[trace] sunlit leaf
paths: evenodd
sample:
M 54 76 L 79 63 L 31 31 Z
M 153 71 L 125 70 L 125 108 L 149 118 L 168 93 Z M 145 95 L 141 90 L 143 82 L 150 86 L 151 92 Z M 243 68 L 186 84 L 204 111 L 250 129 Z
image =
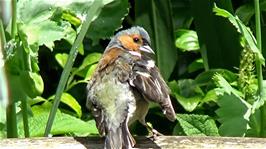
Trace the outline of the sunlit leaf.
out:
M 68 54 L 64 53 L 57 53 L 55 56 L 56 60 L 63 69 L 65 65 L 66 64 L 68 56 Z
M 214 120 L 210 117 L 208 115 L 204 115 L 186 114 L 177 114 L 177 119 L 184 132 L 187 136 L 219 136 L 217 127 Z
M 82 116 L 81 106 L 79 104 L 73 96 L 67 93 L 63 93 L 61 97 L 61 100 L 59 100 L 63 103 L 67 105 L 76 112 L 77 116 L 80 117 Z M 54 96 L 53 96 L 48 99 L 54 99 Z
M 69 134 L 83 136 L 98 134 L 97 128 L 96 128 L 94 120 L 93 120 L 86 122 L 67 114 L 63 113 L 59 110 L 57 110 L 57 111 L 54 122 L 51 132 L 52 135 L 60 135 Z M 51 106 L 49 103 L 45 103 L 45 104 L 32 107 L 33 117 L 29 118 L 29 123 L 30 133 L 31 137 L 42 137 L 45 129 L 49 114 Z M 24 133 L 23 130 L 23 124 L 21 120 L 18 125 L 19 127 L 19 136 L 22 137 Z
M 176 47 L 180 49 L 184 52 L 185 51 L 198 51 L 200 47 L 199 48 L 198 38 L 196 32 L 192 30 L 186 30 L 182 29 L 184 30 L 178 30 L 176 33 L 176 39 L 175 43 Z

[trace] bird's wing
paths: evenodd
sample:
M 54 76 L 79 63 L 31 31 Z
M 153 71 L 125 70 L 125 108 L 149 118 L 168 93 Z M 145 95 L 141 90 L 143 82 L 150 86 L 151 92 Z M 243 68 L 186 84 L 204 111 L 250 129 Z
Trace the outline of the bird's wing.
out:
M 98 129 L 100 135 L 103 136 L 105 135 L 105 129 L 104 116 L 102 108 L 97 104 L 97 100 L 95 98 L 92 94 L 88 93 L 87 96 L 87 101 L 86 105 L 88 109 L 90 109 L 93 116 L 95 120 L 97 129 Z M 92 85 L 94 84 L 94 80 L 90 80 L 88 84 L 87 85 L 87 92 L 90 92 Z
M 144 97 L 150 101 L 158 103 L 161 107 L 164 113 L 169 120 L 174 121 L 176 118 L 174 109 L 173 109 L 171 101 L 169 95 L 169 89 L 167 85 L 160 74 L 159 70 L 158 69 L 155 65 L 153 60 L 147 60 L 143 59 L 136 62 L 133 68 L 133 74 L 130 81 L 130 84 L 140 91 L 140 92 Z

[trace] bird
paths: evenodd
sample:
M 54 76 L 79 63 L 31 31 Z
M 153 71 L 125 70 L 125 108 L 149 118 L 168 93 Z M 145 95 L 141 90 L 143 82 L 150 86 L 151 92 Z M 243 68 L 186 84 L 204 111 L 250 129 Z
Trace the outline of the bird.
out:
M 136 143 L 128 128 L 133 122 L 138 121 L 149 129 L 151 128 L 146 124 L 145 117 L 148 112 L 150 102 L 158 103 L 166 117 L 171 121 L 176 121 L 176 115 L 169 96 L 170 91 L 159 70 L 151 56 L 155 54 L 151 47 L 151 43 L 149 33 L 142 27 L 138 26 L 134 26 L 128 29 L 120 31 L 112 37 L 97 65 L 93 74 L 87 85 L 87 101 L 86 105 L 91 112 L 95 120 L 98 131 L 101 136 L 105 136 L 104 149 L 128 149 L 133 148 Z

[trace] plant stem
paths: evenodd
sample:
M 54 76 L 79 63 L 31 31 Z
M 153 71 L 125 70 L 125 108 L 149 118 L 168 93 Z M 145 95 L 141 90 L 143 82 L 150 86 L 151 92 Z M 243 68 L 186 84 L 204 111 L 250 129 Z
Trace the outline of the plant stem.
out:
M 261 28 L 260 15 L 260 11 L 259 0 L 254 0 L 255 12 L 255 16 L 256 30 L 256 34 L 257 46 L 260 51 L 261 51 L 262 46 L 261 37 Z M 263 85 L 262 65 L 258 59 L 256 59 L 256 66 L 258 82 L 258 95 L 260 99 L 262 98 L 264 94 Z M 266 135 L 265 125 L 266 111 L 266 105 L 264 102 L 264 105 L 260 108 L 261 114 L 261 129 L 260 136 L 263 137 Z
M 28 118 L 28 114 L 27 110 L 28 112 L 27 108 L 28 110 L 27 105 L 27 97 L 23 97 L 22 102 L 22 110 L 23 120 L 24 134 L 27 139 L 30 135 L 29 131 Z
M 89 9 L 87 13 L 86 20 L 83 24 L 81 28 L 81 30 L 71 48 L 70 53 L 67 60 L 65 67 L 61 75 L 61 76 L 58 87 L 57 88 L 55 98 L 52 109 L 51 109 L 50 113 L 46 127 L 45 131 L 44 136 L 48 136 L 51 130 L 52 126 L 56 113 L 58 107 L 60 102 L 60 99 L 64 90 L 66 84 L 75 59 L 77 55 L 78 51 L 78 49 L 90 25 L 94 18 L 98 16 L 100 14 L 101 10 L 102 6 L 103 8 L 102 0 L 96 0 L 98 1 L 94 1 L 92 5 Z
M 12 0 L 12 19 L 11 28 L 12 26 L 11 31 L 11 35 L 12 39 L 16 39 L 15 38 L 17 31 L 17 25 L 16 27 L 17 23 L 16 21 L 17 17 L 17 1 L 16 0 Z
M 4 50 L 6 43 L 5 31 L 4 30 L 2 19 L 0 19 L 0 37 L 1 49 L 2 51 L 1 52 Z
M 9 103 L 7 107 L 6 115 L 7 123 L 7 137 L 13 138 L 18 137 L 17 127 L 17 123 L 16 112 L 15 100 L 11 98 L 9 98 Z M 12 24 L 11 31 L 11 35 L 12 39 L 15 39 L 16 33 L 16 12 L 17 14 L 16 10 L 17 4 L 16 0 L 12 0 L 12 19 L 11 26 Z

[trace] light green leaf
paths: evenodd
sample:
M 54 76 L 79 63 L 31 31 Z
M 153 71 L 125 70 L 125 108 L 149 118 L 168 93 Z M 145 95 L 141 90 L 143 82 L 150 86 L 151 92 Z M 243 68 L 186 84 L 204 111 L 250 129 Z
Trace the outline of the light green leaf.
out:
M 183 129 L 184 133 L 188 136 L 219 136 L 217 127 L 214 120 L 210 117 L 208 115 L 204 115 L 186 114 L 177 114 L 177 119 L 180 125 Z
M 97 64 L 93 64 L 95 65 L 91 65 L 88 70 L 84 79 L 85 80 L 90 80 L 94 72 L 97 67 Z
M 222 96 L 224 92 L 219 88 L 215 88 L 213 89 L 208 91 L 205 96 L 202 100 L 202 103 L 207 103 L 211 101 L 216 102 L 217 102 L 218 99 L 221 94 Z
M 180 49 L 180 50 L 184 52 L 187 51 L 199 51 L 199 46 L 198 37 L 195 31 L 191 30 L 190 30 L 181 29 L 176 32 L 176 38 L 177 36 L 175 43 L 176 47 Z
M 88 66 L 96 63 L 99 61 L 102 55 L 103 54 L 97 53 L 92 53 L 88 55 L 87 55 L 84 59 L 81 65 L 78 69 L 80 70 L 78 71 L 82 70 Z
M 85 136 L 89 135 L 98 134 L 97 128 L 96 128 L 94 120 L 93 120 L 86 122 L 67 114 L 61 112 L 58 109 L 56 115 L 51 132 L 52 135 L 67 135 L 72 134 L 80 136 Z M 30 134 L 31 137 L 42 137 L 45 129 L 49 114 L 51 106 L 49 102 L 42 105 L 34 106 L 32 107 L 33 117 L 29 118 L 29 122 Z M 24 133 L 23 130 L 23 125 L 22 121 L 19 121 L 18 128 L 19 126 L 19 136 L 22 137 Z
M 64 53 L 57 53 L 55 56 L 56 60 L 63 69 L 65 65 L 68 57 L 68 54 Z
M 218 116 L 218 121 L 222 124 L 219 128 L 219 134 L 222 136 L 244 136 L 247 131 L 248 127 L 249 118 L 251 114 L 251 105 L 250 105 L 245 101 L 238 96 L 237 96 L 233 94 L 225 94 L 219 98 L 218 101 L 219 108 L 216 112 Z
M 74 110 L 79 118 L 82 116 L 81 106 L 79 104 L 73 96 L 67 93 L 63 93 L 61 97 L 61 100 L 60 101 L 65 104 L 69 106 L 70 108 Z M 54 99 L 54 96 L 53 96 L 48 99 Z

